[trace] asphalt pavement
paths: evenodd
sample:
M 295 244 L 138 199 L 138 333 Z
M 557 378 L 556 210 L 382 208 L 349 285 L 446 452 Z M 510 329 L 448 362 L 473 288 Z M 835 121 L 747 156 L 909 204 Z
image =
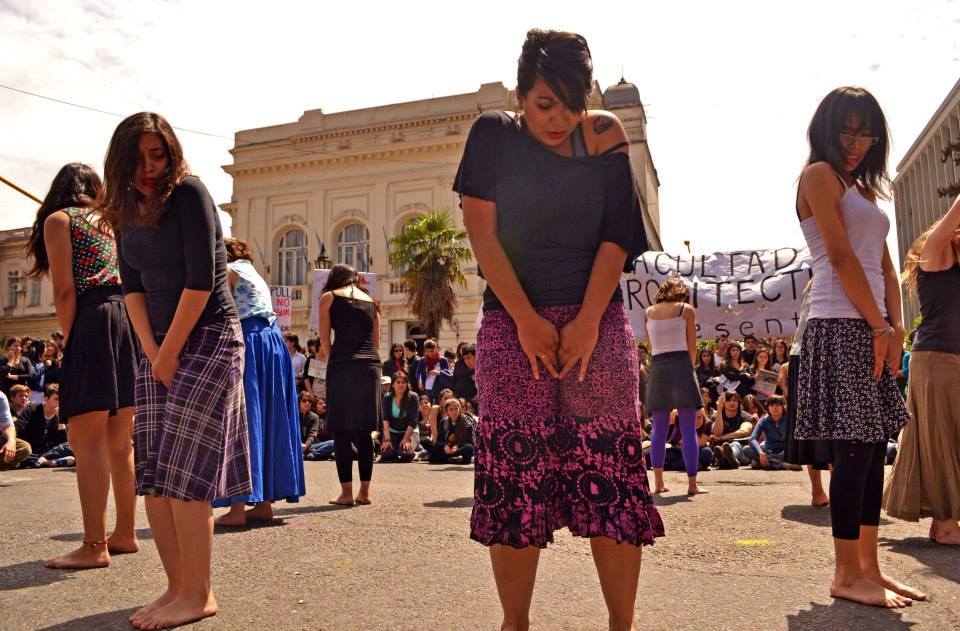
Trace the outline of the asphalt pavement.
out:
M 327 505 L 338 489 L 333 462 L 306 462 L 308 494 L 299 504 L 277 504 L 273 523 L 215 533 L 213 579 L 220 610 L 217 616 L 187 628 L 199 630 L 490 630 L 499 628 L 500 611 L 486 549 L 468 538 L 473 476 L 472 467 L 459 465 L 395 464 L 374 466 L 373 505 L 344 508 Z M 833 566 L 828 509 L 811 508 L 806 473 L 740 471 L 710 471 L 700 475 L 708 494 L 687 499 L 683 473 L 666 474 L 671 491 L 658 499 L 668 535 L 645 550 L 636 613 L 641 630 L 936 631 L 960 629 L 960 550 L 935 545 L 925 537 L 929 522 L 916 524 L 884 519 L 881 526 L 881 560 L 887 572 L 930 593 L 933 601 L 896 612 L 832 600 L 827 592 Z M 0 472 L 0 630 L 128 630 L 127 616 L 165 589 L 163 574 L 141 503 L 139 509 L 140 554 L 116 556 L 108 569 L 74 572 L 45 570 L 42 560 L 68 551 L 81 540 L 79 506 L 73 469 Z M 533 629 L 605 630 L 606 614 L 587 542 L 560 531 L 556 543 L 542 554 L 532 610 Z

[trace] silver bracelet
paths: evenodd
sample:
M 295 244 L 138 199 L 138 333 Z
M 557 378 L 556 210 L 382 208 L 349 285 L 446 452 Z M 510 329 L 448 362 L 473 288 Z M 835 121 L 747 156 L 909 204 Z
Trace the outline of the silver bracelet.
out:
M 871 329 L 871 337 L 892 336 L 895 334 L 895 328 L 889 325 L 881 328 Z

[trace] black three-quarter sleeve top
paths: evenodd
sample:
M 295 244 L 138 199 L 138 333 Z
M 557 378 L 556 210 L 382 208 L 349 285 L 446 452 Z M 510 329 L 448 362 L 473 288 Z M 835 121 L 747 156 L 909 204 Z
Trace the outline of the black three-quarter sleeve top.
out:
M 174 189 L 156 228 L 128 224 L 116 237 L 123 293 L 145 293 L 149 317 L 154 333 L 165 334 L 171 325 L 183 289 L 210 291 L 210 296 L 196 326 L 202 326 L 222 321 L 238 314 L 227 280 L 227 259 L 222 230 L 215 204 L 203 183 L 195 177 L 187 177 Z
M 532 306 L 578 305 L 582 303 L 597 252 L 602 241 L 616 243 L 628 253 L 624 271 L 632 271 L 633 260 L 648 248 L 637 189 L 629 156 L 621 152 L 595 156 L 567 157 L 554 153 L 529 136 L 512 117 L 504 112 L 490 111 L 479 116 L 470 130 L 453 189 L 461 195 L 495 202 L 498 238 Z M 484 294 L 483 309 L 503 308 L 489 285 Z M 619 302 L 623 298 L 618 286 L 610 300 Z

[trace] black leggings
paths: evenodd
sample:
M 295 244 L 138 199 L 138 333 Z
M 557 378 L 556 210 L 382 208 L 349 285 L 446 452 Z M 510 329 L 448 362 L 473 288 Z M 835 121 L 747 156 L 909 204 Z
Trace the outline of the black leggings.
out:
M 879 526 L 880 520 L 886 450 L 886 442 L 870 443 L 847 440 L 832 440 L 833 468 L 830 484 L 830 504 L 833 538 L 851 540 L 860 539 L 860 525 Z
M 335 431 L 334 436 L 334 447 L 336 466 L 340 484 L 352 482 L 352 466 L 355 445 L 358 463 L 360 482 L 370 481 L 372 476 L 373 460 L 373 442 L 369 431 Z

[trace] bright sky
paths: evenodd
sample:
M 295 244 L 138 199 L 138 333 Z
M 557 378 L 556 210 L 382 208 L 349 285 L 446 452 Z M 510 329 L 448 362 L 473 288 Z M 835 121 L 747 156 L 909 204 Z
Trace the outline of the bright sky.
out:
M 295 121 L 305 110 L 339 111 L 473 91 L 485 82 L 515 83 L 516 62 L 526 30 L 535 27 L 577 30 L 589 40 L 600 86 L 616 83 L 622 71 L 638 88 L 647 112 L 649 141 L 661 182 L 660 203 L 664 246 L 677 251 L 688 238 L 695 252 L 802 244 L 794 213 L 795 182 L 806 156 L 805 129 L 818 102 L 832 88 L 846 84 L 863 85 L 875 94 L 886 112 L 892 133 L 891 173 L 960 75 L 960 2 L 951 0 L 905 2 L 881 0 L 781 2 L 514 2 L 461 6 L 450 2 L 354 3 L 117 1 L 0 0 L 0 84 L 125 115 L 146 109 L 162 113 L 176 126 L 222 135 L 229 139 L 180 132 L 187 158 L 220 203 L 231 199 L 231 180 L 223 171 L 234 131 Z M 82 160 L 101 170 L 107 142 L 120 118 L 46 101 L 0 88 L 0 174 L 42 198 L 61 164 Z M 37 207 L 0 184 L 0 229 L 29 225 Z

